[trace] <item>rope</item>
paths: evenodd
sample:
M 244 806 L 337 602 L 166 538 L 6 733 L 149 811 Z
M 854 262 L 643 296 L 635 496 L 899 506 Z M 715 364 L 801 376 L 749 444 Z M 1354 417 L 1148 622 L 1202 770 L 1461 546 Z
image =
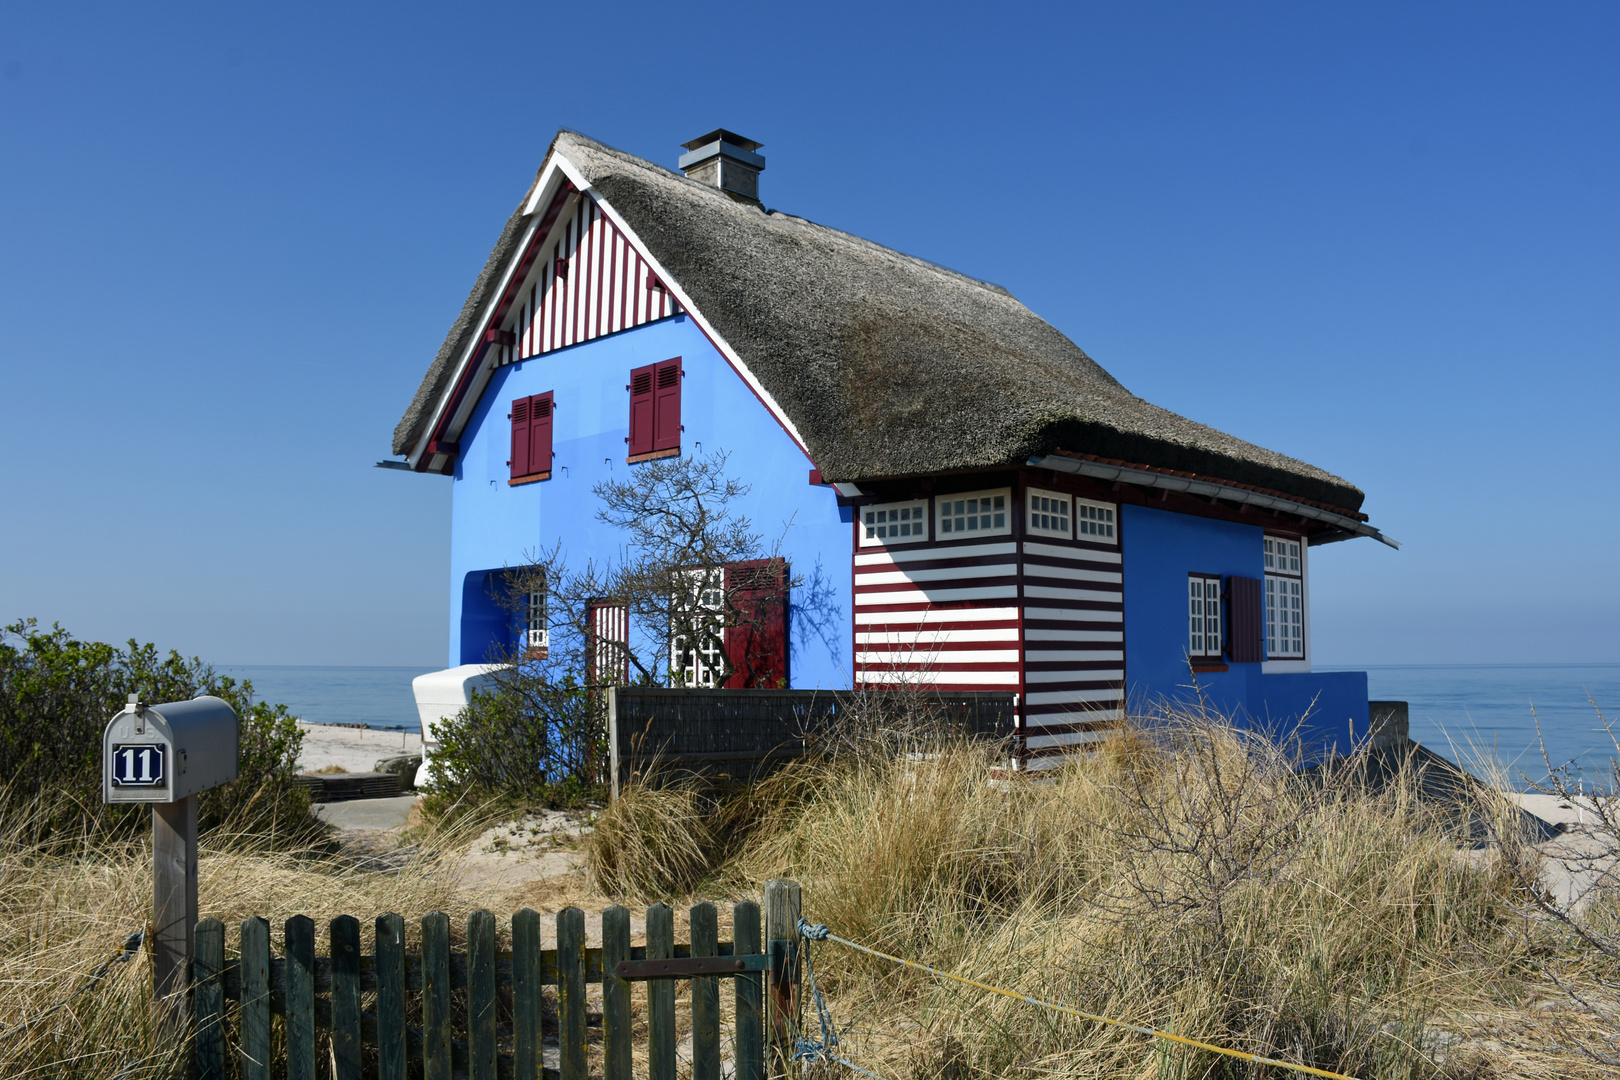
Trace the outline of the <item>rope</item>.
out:
M 800 1035 L 795 1042 L 795 1049 L 789 1061 L 814 1061 L 830 1060 L 873 1080 L 884 1079 L 833 1053 L 839 1048 L 838 1035 L 828 1006 L 816 983 L 808 947 L 804 953 L 806 976 L 821 1030 L 821 1040 L 810 1039 Z M 798 932 L 809 941 L 825 941 L 828 933 L 827 926 L 810 924 L 801 917 L 797 926 Z
M 1079 1010 L 997 987 L 877 950 L 835 935 L 824 925 L 811 925 L 801 918 L 799 932 L 809 940 L 835 942 L 863 953 L 922 971 L 942 979 L 951 980 L 995 994 L 1069 1015 L 1086 1021 L 1114 1026 L 1155 1038 L 1168 1040 L 1221 1055 L 1334 1080 L 1356 1080 L 1344 1074 L 1219 1046 L 1182 1036 Z

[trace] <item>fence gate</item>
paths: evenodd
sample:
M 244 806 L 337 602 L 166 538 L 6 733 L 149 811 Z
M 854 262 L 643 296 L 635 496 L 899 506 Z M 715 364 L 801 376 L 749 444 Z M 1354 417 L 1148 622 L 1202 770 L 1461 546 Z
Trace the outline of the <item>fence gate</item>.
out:
M 347 915 L 331 920 L 329 956 L 315 956 L 315 923 L 303 915 L 285 920 L 283 957 L 272 957 L 269 921 L 254 916 L 241 923 L 240 957 L 226 960 L 224 923 L 210 917 L 197 923 L 193 978 L 196 1074 L 200 1080 L 227 1080 L 234 1064 L 243 1080 L 270 1080 L 273 1060 L 282 1059 L 287 1080 L 315 1080 L 319 1032 L 324 1032 L 332 1080 L 403 1080 L 416 1075 L 428 1080 L 585 1080 L 594 1073 L 608 1080 L 632 1080 L 632 987 L 645 981 L 646 1052 L 648 1080 L 676 1080 L 677 1068 L 676 980 L 691 980 L 690 1057 L 692 1080 L 720 1080 L 722 1063 L 721 980 L 731 980 L 734 995 L 730 1074 L 741 1080 L 764 1080 L 767 1061 L 782 1061 L 797 1007 L 799 887 L 775 880 L 766 887 L 763 927 L 761 905 L 749 900 L 733 905 L 733 941 L 719 941 L 717 906 L 703 902 L 689 908 L 690 942 L 675 942 L 673 909 L 658 903 L 646 909 L 646 945 L 632 947 L 630 912 L 617 904 L 602 913 L 602 946 L 586 947 L 584 912 L 570 907 L 555 915 L 557 949 L 541 949 L 541 915 L 527 908 L 511 916 L 509 951 L 498 951 L 496 918 L 482 909 L 467 919 L 465 952 L 452 951 L 450 917 L 439 911 L 421 918 L 420 952 L 407 953 L 404 918 L 393 913 L 375 919 L 375 955 L 361 955 L 360 921 Z M 600 1067 L 591 1068 L 587 985 L 601 985 Z M 543 987 L 555 987 L 554 1040 L 558 1069 L 545 1067 L 547 1016 Z M 503 1001 L 510 1001 L 510 1026 L 500 1023 Z

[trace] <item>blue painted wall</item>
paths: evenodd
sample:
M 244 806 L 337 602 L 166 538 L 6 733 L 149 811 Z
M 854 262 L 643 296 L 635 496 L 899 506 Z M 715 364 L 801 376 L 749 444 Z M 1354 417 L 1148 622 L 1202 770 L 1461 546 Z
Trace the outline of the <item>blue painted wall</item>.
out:
M 752 486 L 749 495 L 734 509 L 750 518 L 768 547 L 779 535 L 793 574 L 813 580 L 817 587 L 799 590 L 791 600 L 791 683 L 796 688 L 840 688 L 850 686 L 850 525 L 830 489 L 808 485 L 809 461 L 689 317 L 683 315 L 530 359 L 497 371 L 461 438 L 452 497 L 450 664 L 484 662 L 492 635 L 511 633 L 506 613 L 488 600 L 483 573 L 522 564 L 561 541 L 570 566 L 620 550 L 624 534 L 597 521 L 593 486 L 608 477 L 624 478 L 637 466 L 626 465 L 629 373 L 633 368 L 677 356 L 683 357 L 683 453 L 730 452 L 728 472 Z M 509 487 L 509 403 L 516 398 L 551 391 L 555 394 L 552 479 Z M 631 627 L 641 643 L 662 637 L 653 627 Z
M 1150 708 L 1158 702 L 1195 702 L 1200 692 L 1214 709 L 1243 723 L 1281 733 L 1297 732 L 1309 756 L 1346 751 L 1368 731 L 1366 674 L 1357 672 L 1264 674 L 1261 664 L 1231 664 L 1228 672 L 1191 673 L 1186 658 L 1188 628 L 1187 577 L 1189 573 L 1264 578 L 1263 528 L 1127 504 L 1121 507 L 1121 536 L 1124 582 L 1127 694 L 1133 708 Z

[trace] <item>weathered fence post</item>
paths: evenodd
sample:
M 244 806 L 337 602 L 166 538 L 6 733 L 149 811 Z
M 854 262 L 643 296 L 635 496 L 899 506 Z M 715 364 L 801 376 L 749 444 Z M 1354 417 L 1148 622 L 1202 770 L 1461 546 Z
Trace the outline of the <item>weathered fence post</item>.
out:
M 408 1049 L 406 1023 L 406 988 L 404 922 L 400 915 L 391 913 L 378 917 L 375 921 L 377 988 L 376 1002 L 379 1080 L 406 1080 L 408 1071 Z
M 197 796 L 191 795 L 173 802 L 153 804 L 153 944 L 154 996 L 161 1009 L 170 1035 L 175 1036 L 186 1029 L 190 1018 L 187 968 L 194 955 L 194 929 L 198 920 L 197 865 Z
M 614 905 L 605 910 L 602 917 L 603 950 L 602 955 L 604 1018 L 603 1052 L 605 1080 L 632 1080 L 632 1038 L 631 985 L 613 974 L 617 963 L 630 959 L 630 914 L 625 907 Z
M 330 1041 L 331 1073 L 333 1080 L 361 1080 L 362 1055 L 360 931 L 358 921 L 350 916 L 340 916 L 330 921 L 329 930 L 331 968 L 331 1022 Z
M 216 918 L 200 920 L 195 931 L 195 956 L 193 974 L 193 989 L 196 1026 L 194 1062 L 197 1080 L 227 1080 L 227 1042 L 225 1030 L 224 945 L 225 925 Z
M 452 1080 L 450 956 L 449 919 L 444 912 L 434 912 L 422 918 L 422 983 L 423 1064 L 425 1080 Z
M 764 1080 L 763 1023 L 763 998 L 762 975 L 741 975 L 735 979 L 735 1080 Z M 733 906 L 733 935 L 735 956 L 762 954 L 760 905 L 752 901 L 742 901 Z
M 468 1041 L 470 1054 L 469 1069 L 471 1080 L 497 1080 L 495 928 L 495 919 L 489 911 L 480 909 L 469 914 L 467 941 L 468 991 Z
M 287 1080 L 315 1080 L 314 965 L 314 923 L 309 917 L 300 915 L 289 919 L 284 923 L 286 1067 Z
M 585 938 L 584 912 L 577 908 L 570 907 L 558 912 L 556 921 L 557 943 L 559 1019 L 559 1047 L 561 1080 L 588 1080 L 588 1054 L 586 1037 Z
M 691 984 L 692 1036 L 692 1080 L 720 1080 L 720 1036 L 718 979 L 711 977 L 694 977 Z M 689 908 L 690 954 L 693 958 L 718 956 L 718 935 L 717 910 L 712 903 L 699 903 Z
M 269 922 L 261 917 L 250 917 L 241 924 L 240 945 L 241 990 L 240 1035 L 241 1069 L 243 1080 L 270 1080 L 271 1024 L 269 977 L 270 963 Z
M 648 1050 L 649 1080 L 676 1080 L 676 1036 L 674 998 L 675 990 L 674 981 L 665 979 L 648 982 L 649 1041 Z M 673 958 L 673 910 L 662 903 L 649 906 L 646 913 L 646 956 L 649 960 Z
M 542 1069 L 542 1045 L 541 930 L 539 913 L 525 907 L 512 917 L 513 964 L 513 998 L 514 1080 L 540 1080 Z
M 787 942 L 786 955 L 772 965 L 768 981 L 766 1037 L 769 1041 L 766 1057 L 769 1073 L 773 1077 L 787 1075 L 798 1019 L 799 956 L 797 927 L 801 909 L 801 896 L 799 883 L 778 879 L 767 883 L 765 891 L 766 948 L 774 950 L 777 942 Z

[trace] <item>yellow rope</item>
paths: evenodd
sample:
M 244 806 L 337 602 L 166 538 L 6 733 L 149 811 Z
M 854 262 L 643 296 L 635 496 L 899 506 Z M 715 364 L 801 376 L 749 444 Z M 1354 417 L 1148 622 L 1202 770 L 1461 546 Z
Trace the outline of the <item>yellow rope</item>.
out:
M 1355 1080 L 1355 1078 L 1339 1073 L 1214 1045 L 1171 1033 L 1136 1025 L 1038 999 L 934 968 L 918 962 L 891 955 L 828 933 L 825 938 L 870 955 L 926 972 L 940 978 L 952 980 L 998 995 L 1067 1014 L 1084 1020 L 1118 1027 L 1152 1037 L 1168 1040 L 1226 1056 L 1335 1080 Z

